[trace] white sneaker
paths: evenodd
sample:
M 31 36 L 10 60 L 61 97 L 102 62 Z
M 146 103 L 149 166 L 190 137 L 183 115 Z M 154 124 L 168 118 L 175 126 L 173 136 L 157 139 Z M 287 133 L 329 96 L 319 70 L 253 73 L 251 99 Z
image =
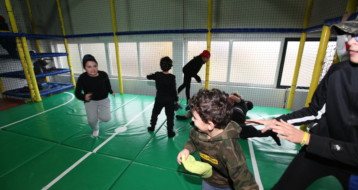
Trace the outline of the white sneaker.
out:
M 95 130 L 94 132 L 93 130 L 92 136 L 94 137 L 98 137 L 99 135 L 99 130 Z

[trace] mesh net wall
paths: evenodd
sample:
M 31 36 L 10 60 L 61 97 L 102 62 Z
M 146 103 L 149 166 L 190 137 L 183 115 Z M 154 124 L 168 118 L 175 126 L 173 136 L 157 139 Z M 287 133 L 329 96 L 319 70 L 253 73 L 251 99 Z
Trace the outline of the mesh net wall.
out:
M 285 104 L 286 90 L 291 84 L 293 70 L 297 56 L 299 39 L 305 15 L 306 2 L 293 0 L 269 1 L 243 1 L 229 0 L 227 1 L 213 1 L 212 16 L 212 29 L 217 30 L 212 32 L 211 44 L 210 75 L 210 87 L 216 87 L 228 92 L 237 91 L 247 97 L 256 101 L 258 105 L 281 107 Z M 141 0 L 134 1 L 116 0 L 115 4 L 121 71 L 125 93 L 155 95 L 155 88 L 153 82 L 145 80 L 147 74 L 160 70 L 159 63 L 160 57 L 167 56 L 172 57 L 174 65 L 171 71 L 176 77 L 178 87 L 182 82 L 183 78 L 182 67 L 194 57 L 198 55 L 207 47 L 208 1 L 200 0 L 195 1 L 189 0 L 159 0 L 155 1 Z M 89 0 L 85 1 L 60 1 L 66 34 L 72 38 L 68 38 L 72 68 L 76 76 L 83 72 L 81 60 L 85 54 L 93 54 L 99 62 L 99 69 L 107 72 L 112 78 L 112 85 L 118 87 L 118 71 L 112 32 L 112 23 L 110 5 L 110 1 L 102 1 Z M 35 33 L 43 35 L 61 35 L 61 27 L 55 1 L 48 1 L 30 0 L 35 26 Z M 345 10 L 347 1 L 323 0 L 314 1 L 309 27 L 322 25 L 326 19 L 334 18 L 343 15 Z M 306 44 L 299 78 L 298 85 L 304 88 L 308 87 L 310 82 L 319 42 L 320 32 L 307 34 L 313 40 Z M 27 9 L 23 1 L 14 1 L 14 10 L 20 30 L 28 33 L 32 31 Z M 44 51 L 59 52 L 65 52 L 63 40 L 47 40 L 41 40 L 41 47 Z M 203 82 L 198 84 L 193 78 L 191 95 L 204 86 L 206 64 L 198 74 Z M 59 68 L 68 68 L 67 57 L 56 57 L 51 60 L 53 65 Z M 54 77 L 50 80 L 65 80 L 69 81 L 69 77 Z M 31 40 L 29 49 L 36 50 L 35 44 Z M 86 37 L 80 36 L 84 34 L 99 34 Z M 180 97 L 185 98 L 184 93 L 180 93 Z M 330 44 L 330 53 L 334 46 Z

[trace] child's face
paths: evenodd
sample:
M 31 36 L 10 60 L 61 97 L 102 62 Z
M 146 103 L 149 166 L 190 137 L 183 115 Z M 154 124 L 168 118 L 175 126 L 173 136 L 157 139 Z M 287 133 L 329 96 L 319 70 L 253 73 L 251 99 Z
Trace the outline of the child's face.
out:
M 192 121 L 193 121 L 195 125 L 199 130 L 200 131 L 204 133 L 208 133 L 209 131 L 208 124 L 204 122 L 196 111 L 191 111 L 193 112 Z
M 98 66 L 96 62 L 92 61 L 88 61 L 87 63 L 86 61 L 85 70 L 88 74 L 89 76 L 94 77 L 98 75 Z

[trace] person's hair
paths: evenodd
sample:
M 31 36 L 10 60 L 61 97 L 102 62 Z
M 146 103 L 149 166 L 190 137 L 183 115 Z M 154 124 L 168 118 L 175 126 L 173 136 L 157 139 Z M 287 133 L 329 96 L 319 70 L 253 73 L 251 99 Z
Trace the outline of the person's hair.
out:
M 247 101 L 245 102 L 248 109 L 249 110 L 251 110 L 254 106 L 252 102 L 251 101 Z
M 173 61 L 167 56 L 162 58 L 161 58 L 160 62 L 160 66 L 162 70 L 162 71 L 166 72 L 170 70 L 173 65 L 172 66 Z
M 228 123 L 230 122 L 233 110 L 232 108 L 232 104 L 229 102 L 228 97 L 229 96 L 226 92 L 215 89 L 210 90 L 204 89 L 200 89 L 198 93 L 193 96 L 190 100 L 190 107 L 192 111 L 196 111 L 204 123 L 208 123 L 210 121 L 214 123 L 215 127 L 221 129 L 225 128 Z
M 88 61 L 92 61 L 96 63 L 98 66 L 98 63 L 95 58 L 95 57 L 90 54 L 86 54 L 86 56 L 85 54 L 82 60 L 82 64 L 84 69 L 86 65 L 86 64 Z

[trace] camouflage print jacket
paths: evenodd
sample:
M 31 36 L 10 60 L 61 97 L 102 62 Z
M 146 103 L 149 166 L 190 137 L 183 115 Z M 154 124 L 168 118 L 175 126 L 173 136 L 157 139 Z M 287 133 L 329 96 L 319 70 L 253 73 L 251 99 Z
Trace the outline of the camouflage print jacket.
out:
M 192 129 L 190 133 L 190 137 L 188 141 L 185 145 L 185 148 L 189 150 L 191 154 L 198 151 L 202 161 L 212 165 L 213 171 L 213 175 L 209 178 L 203 179 L 208 183 L 213 186 L 221 188 L 230 187 L 238 190 L 259 189 L 253 176 L 246 165 L 246 160 L 238 140 L 242 128 L 235 122 L 231 121 L 226 127 L 222 133 L 210 139 L 208 139 L 206 134 L 200 132 L 196 129 Z

